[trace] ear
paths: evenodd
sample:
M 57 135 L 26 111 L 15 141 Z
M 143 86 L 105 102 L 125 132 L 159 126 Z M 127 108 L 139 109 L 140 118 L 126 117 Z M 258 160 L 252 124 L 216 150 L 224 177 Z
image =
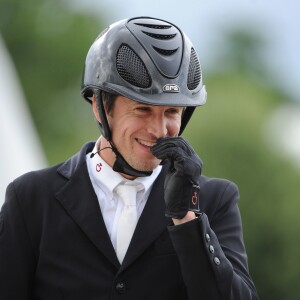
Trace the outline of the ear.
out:
M 92 106 L 94 115 L 97 121 L 101 123 L 101 120 L 99 115 L 98 106 L 97 104 L 95 95 L 93 95 L 92 100 Z

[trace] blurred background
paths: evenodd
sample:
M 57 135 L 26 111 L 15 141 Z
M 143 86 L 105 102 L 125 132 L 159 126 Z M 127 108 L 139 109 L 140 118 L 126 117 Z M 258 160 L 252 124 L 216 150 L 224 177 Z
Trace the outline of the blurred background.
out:
M 11 180 L 27 171 L 58 163 L 72 155 L 88 140 L 96 140 L 99 134 L 89 105 L 80 98 L 81 75 L 86 54 L 95 37 L 108 25 L 120 19 L 143 15 L 161 18 L 173 22 L 189 35 L 194 44 L 200 58 L 208 93 L 207 105 L 196 110 L 192 120 L 184 133 L 204 161 L 204 174 L 213 177 L 225 177 L 237 183 L 242 197 L 239 203 L 243 220 L 244 237 L 248 253 L 250 270 L 261 299 L 300 299 L 300 250 L 300 219 L 298 215 L 300 211 L 299 195 L 300 187 L 300 54 L 299 21 L 300 2 L 288 0 L 284 1 L 234 0 L 221 1 L 205 0 L 142 1 L 94 0 L 0 0 L 0 165 L 0 206 L 4 200 L 5 188 Z

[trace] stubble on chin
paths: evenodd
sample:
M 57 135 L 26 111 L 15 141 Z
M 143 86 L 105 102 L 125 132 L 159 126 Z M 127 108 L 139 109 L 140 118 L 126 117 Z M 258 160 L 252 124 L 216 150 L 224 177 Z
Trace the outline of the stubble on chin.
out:
M 153 160 L 135 160 L 133 159 L 135 158 L 131 157 L 125 160 L 131 165 L 131 166 L 137 170 L 142 171 L 152 171 L 160 164 L 160 160 L 157 159 Z

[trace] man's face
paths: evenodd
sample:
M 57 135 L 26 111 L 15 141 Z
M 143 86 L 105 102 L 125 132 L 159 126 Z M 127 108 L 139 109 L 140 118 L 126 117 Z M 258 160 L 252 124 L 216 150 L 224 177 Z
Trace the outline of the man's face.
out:
M 178 135 L 181 125 L 182 107 L 155 106 L 139 103 L 122 96 L 118 96 L 112 110 L 107 116 L 108 121 L 112 132 L 112 140 L 114 144 L 126 161 L 135 169 L 145 171 L 150 171 L 159 165 L 160 161 L 151 153 L 150 149 L 156 142 L 157 138 L 168 137 L 174 137 Z M 113 165 L 115 158 L 109 151 L 102 151 L 101 156 L 111 165 Z

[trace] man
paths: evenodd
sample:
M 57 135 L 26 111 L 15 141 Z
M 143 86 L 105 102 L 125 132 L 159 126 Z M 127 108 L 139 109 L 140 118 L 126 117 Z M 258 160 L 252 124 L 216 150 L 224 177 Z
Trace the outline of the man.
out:
M 212 179 L 201 175 L 202 162 L 189 143 L 180 136 L 196 107 L 206 103 L 206 92 L 202 82 L 200 64 L 194 48 L 187 36 L 174 25 L 159 19 L 140 17 L 115 23 L 101 33 L 88 52 L 83 75 L 82 94 L 91 104 L 102 134 L 96 143 L 86 143 L 79 153 L 57 166 L 23 175 L 8 186 L 4 205 L 1 210 L 0 241 L 0 294 L 2 300 L 15 299 L 198 299 L 218 299 L 245 300 L 257 298 L 255 288 L 248 272 L 246 251 L 243 242 L 240 216 L 237 201 L 239 196 L 236 185 L 224 179 Z

